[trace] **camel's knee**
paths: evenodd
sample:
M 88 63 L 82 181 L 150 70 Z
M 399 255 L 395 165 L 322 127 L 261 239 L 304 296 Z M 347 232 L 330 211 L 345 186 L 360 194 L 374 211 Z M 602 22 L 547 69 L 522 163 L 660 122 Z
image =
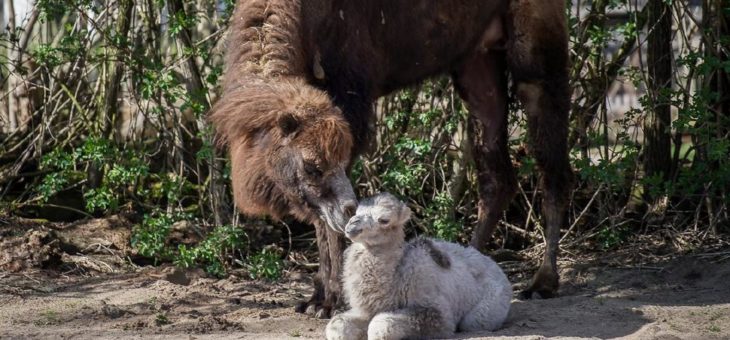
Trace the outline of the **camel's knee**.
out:
M 360 323 L 350 319 L 344 315 L 341 314 L 334 317 L 327 325 L 325 330 L 326 340 L 351 340 L 366 339 L 366 334 L 365 330 Z
M 518 188 L 516 175 L 510 159 L 507 141 L 506 132 L 492 132 L 491 135 L 497 139 L 490 139 L 484 131 L 479 132 L 477 128 L 473 130 L 470 137 L 474 140 L 472 150 L 473 157 L 477 170 L 477 177 L 479 185 L 479 190 L 480 198 L 486 199 L 491 206 L 500 205 L 506 201 L 510 201 Z M 473 124 L 479 124 L 478 120 L 474 119 Z M 493 207 L 499 210 L 505 207 Z
M 516 174 L 510 164 L 496 171 L 488 171 L 478 174 L 478 188 L 479 198 L 484 199 L 490 208 L 498 210 L 501 212 L 512 199 L 517 192 L 518 187 Z
M 473 152 L 474 161 L 477 168 L 478 194 L 479 199 L 478 206 L 478 222 L 471 240 L 471 245 L 480 250 L 486 246 L 502 213 L 508 206 L 517 191 L 517 178 L 510 160 L 506 142 L 498 143 L 495 149 L 487 149 L 484 144 L 475 142 Z

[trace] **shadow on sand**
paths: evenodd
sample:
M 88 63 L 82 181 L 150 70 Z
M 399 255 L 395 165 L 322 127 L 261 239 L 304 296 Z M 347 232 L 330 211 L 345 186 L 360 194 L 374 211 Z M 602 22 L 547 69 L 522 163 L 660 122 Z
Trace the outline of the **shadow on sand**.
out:
M 650 339 L 730 339 L 730 264 L 730 260 L 713 261 L 696 256 L 683 256 L 673 260 L 639 267 L 616 268 L 597 263 L 574 265 L 564 271 L 560 298 L 544 300 L 514 301 L 509 319 L 501 330 L 494 332 L 459 334 L 458 338 L 470 338 L 502 336 L 539 339 L 545 337 L 590 338 L 608 339 L 615 338 Z

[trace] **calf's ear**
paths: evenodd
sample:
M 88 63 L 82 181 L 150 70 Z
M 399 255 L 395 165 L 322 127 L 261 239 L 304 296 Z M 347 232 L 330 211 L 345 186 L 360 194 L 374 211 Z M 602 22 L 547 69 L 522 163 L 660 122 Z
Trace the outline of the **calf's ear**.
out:
M 399 221 L 401 225 L 403 225 L 409 221 L 411 217 L 411 211 L 409 207 L 404 203 L 400 203 L 402 204 L 399 214 Z

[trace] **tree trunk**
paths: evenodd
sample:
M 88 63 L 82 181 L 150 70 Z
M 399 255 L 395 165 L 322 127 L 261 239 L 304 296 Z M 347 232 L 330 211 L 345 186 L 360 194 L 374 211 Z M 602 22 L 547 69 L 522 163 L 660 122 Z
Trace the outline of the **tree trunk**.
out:
M 726 139 L 730 137 L 730 74 L 721 66 L 713 70 L 703 84 L 708 92 L 714 94 L 709 101 L 709 111 L 704 121 L 700 121 L 697 125 L 707 127 L 703 135 L 693 137 L 697 148 L 694 165 L 706 165 L 711 173 L 717 173 L 727 166 L 728 153 L 725 157 L 710 154 L 707 146 Z M 717 65 L 725 65 L 730 63 L 730 56 L 725 41 L 730 38 L 730 0 L 711 0 L 703 3 L 703 21 L 702 26 L 705 49 L 705 59 Z M 714 215 L 724 210 L 721 206 L 726 204 L 727 189 L 715 184 L 715 187 L 706 187 L 706 201 L 699 203 L 705 205 L 708 216 L 710 229 L 716 233 L 717 221 Z
M 12 133 L 16 131 L 18 127 L 18 115 L 19 109 L 15 93 L 19 82 L 14 65 L 15 63 L 15 44 L 10 44 L 7 49 L 7 60 L 11 66 L 8 72 L 8 79 L 7 83 L 8 89 L 7 103 L 8 111 L 8 120 L 9 124 L 7 132 Z M 14 0 L 6 0 L 4 8 L 8 18 L 7 22 L 8 32 L 11 38 L 11 41 L 17 39 L 16 32 L 16 25 L 14 5 Z
M 9 126 L 10 122 L 9 113 L 7 105 L 6 94 L 7 92 L 5 88 L 6 82 L 4 70 L 0 69 L 0 139 L 4 141 L 5 139 L 5 133 L 10 133 Z M 6 6 L 5 3 L 0 7 L 0 28 L 6 27 L 5 16 L 5 8 Z M 6 57 L 8 51 L 6 47 L 0 46 L 0 55 L 5 55 Z M 12 0 L 8 0 L 8 2 Z
M 616 80 L 628 59 L 634 54 L 636 44 L 640 41 L 640 39 L 628 39 L 620 46 L 610 62 L 606 64 L 603 79 L 594 79 L 595 84 L 605 84 L 605 86 L 588 87 L 588 90 L 594 90 L 585 94 L 585 103 L 575 102 L 571 105 L 571 122 L 570 126 L 574 127 L 569 137 L 568 145 L 571 150 L 576 144 L 580 144 L 581 150 L 585 152 L 584 157 L 587 157 L 587 149 L 591 146 L 587 137 L 588 130 L 598 112 L 601 103 L 607 96 L 610 84 Z M 646 25 L 649 6 L 645 6 L 635 15 L 636 29 L 641 30 Z M 589 23 L 585 26 L 593 26 L 596 16 L 592 16 L 585 20 Z M 575 76 L 579 76 L 580 72 L 578 69 L 571 71 Z M 590 51 L 590 48 L 582 48 L 586 51 Z M 592 6 L 598 6 L 597 2 Z
M 192 55 L 186 58 L 187 84 L 187 88 L 193 99 L 199 104 L 204 106 L 204 110 L 207 110 L 209 106 L 205 95 L 207 91 L 203 83 L 201 74 L 194 55 Z M 193 50 L 192 35 L 188 29 L 184 28 L 180 32 L 177 37 L 180 45 L 179 51 L 182 55 L 185 49 Z M 181 12 L 186 18 L 187 16 L 182 0 L 168 0 L 168 6 L 171 18 L 172 17 Z
M 643 156 L 644 162 L 645 176 L 650 177 L 660 176 L 664 181 L 669 179 L 672 173 L 671 154 L 671 115 L 670 98 L 668 93 L 672 85 L 672 37 L 671 33 L 672 23 L 671 8 L 662 0 L 649 0 L 648 21 L 649 25 L 647 63 L 648 67 L 649 93 L 651 105 L 647 110 L 643 127 L 645 140 Z
M 225 165 L 213 156 L 208 161 L 208 172 L 211 177 L 210 186 L 210 205 L 216 225 L 221 225 L 230 223 L 232 219 L 230 204 L 228 201 L 222 171 Z M 203 81 L 202 72 L 194 53 L 186 58 L 185 71 L 186 87 L 193 102 L 201 106 L 203 111 L 207 111 L 210 106 L 207 96 L 207 88 Z M 188 28 L 183 28 L 179 33 L 176 38 L 179 53 L 182 55 L 185 50 L 194 51 L 193 34 Z M 174 17 L 177 13 L 181 13 L 185 18 L 187 15 L 184 2 L 181 0 L 168 0 L 167 4 L 170 17 Z M 180 143 L 187 143 L 181 139 L 184 137 L 182 133 L 175 133 Z M 179 117 L 181 123 L 193 120 L 187 118 L 183 119 Z M 197 9 L 203 10 L 204 6 Z
M 718 117 L 718 132 L 716 137 L 722 140 L 727 139 L 730 135 L 730 73 L 720 69 L 715 72 L 712 80 L 717 94 L 718 99 L 714 107 Z M 730 0 L 716 0 L 717 22 L 717 35 L 718 43 L 713 48 L 716 52 L 721 65 L 726 65 L 730 64 L 730 55 L 727 44 L 723 43 L 730 39 Z
M 14 1 L 8 0 L 5 4 L 5 10 L 8 16 L 8 31 L 11 43 L 7 46 L 8 73 L 7 88 L 7 119 L 8 123 L 7 132 L 12 134 L 18 130 L 23 131 L 28 128 L 28 125 L 34 104 L 33 97 L 33 89 L 32 82 L 27 79 L 28 72 L 32 72 L 30 64 L 25 63 L 23 59 L 24 54 L 34 30 L 35 25 L 39 16 L 39 11 L 35 7 L 29 14 L 28 19 L 21 31 L 17 29 L 17 25 Z
M 118 94 L 125 66 L 125 51 L 129 46 L 127 38 L 131 23 L 131 18 L 134 6 L 134 1 L 130 0 L 120 0 L 119 4 L 118 15 L 115 30 L 116 35 L 120 38 L 120 42 L 116 42 L 123 46 L 111 46 L 113 52 L 112 61 L 108 67 L 108 73 L 105 78 L 105 87 L 104 96 L 101 100 L 102 105 L 99 106 L 97 113 L 102 122 L 102 135 L 112 138 L 113 129 L 118 112 Z

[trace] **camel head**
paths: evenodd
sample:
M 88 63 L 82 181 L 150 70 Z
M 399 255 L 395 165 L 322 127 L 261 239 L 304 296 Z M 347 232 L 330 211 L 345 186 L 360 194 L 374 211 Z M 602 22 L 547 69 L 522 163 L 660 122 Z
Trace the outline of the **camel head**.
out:
M 390 193 L 381 193 L 376 195 L 362 200 L 358 207 L 355 215 L 351 217 L 345 228 L 345 235 L 355 243 L 361 243 L 367 246 L 375 246 L 397 242 L 403 242 L 404 238 L 404 225 L 410 218 L 411 212 L 405 203 L 399 200 Z
M 302 82 L 294 81 L 258 81 L 254 79 L 245 81 L 222 97 L 212 110 L 211 119 L 224 142 L 228 144 L 231 157 L 232 181 L 236 205 L 245 215 L 267 215 L 277 218 L 291 216 L 308 223 L 324 222 L 335 231 L 343 233 L 345 225 L 357 206 L 357 201 L 346 171 L 351 160 L 352 134 L 340 110 L 334 106 L 327 94 Z

